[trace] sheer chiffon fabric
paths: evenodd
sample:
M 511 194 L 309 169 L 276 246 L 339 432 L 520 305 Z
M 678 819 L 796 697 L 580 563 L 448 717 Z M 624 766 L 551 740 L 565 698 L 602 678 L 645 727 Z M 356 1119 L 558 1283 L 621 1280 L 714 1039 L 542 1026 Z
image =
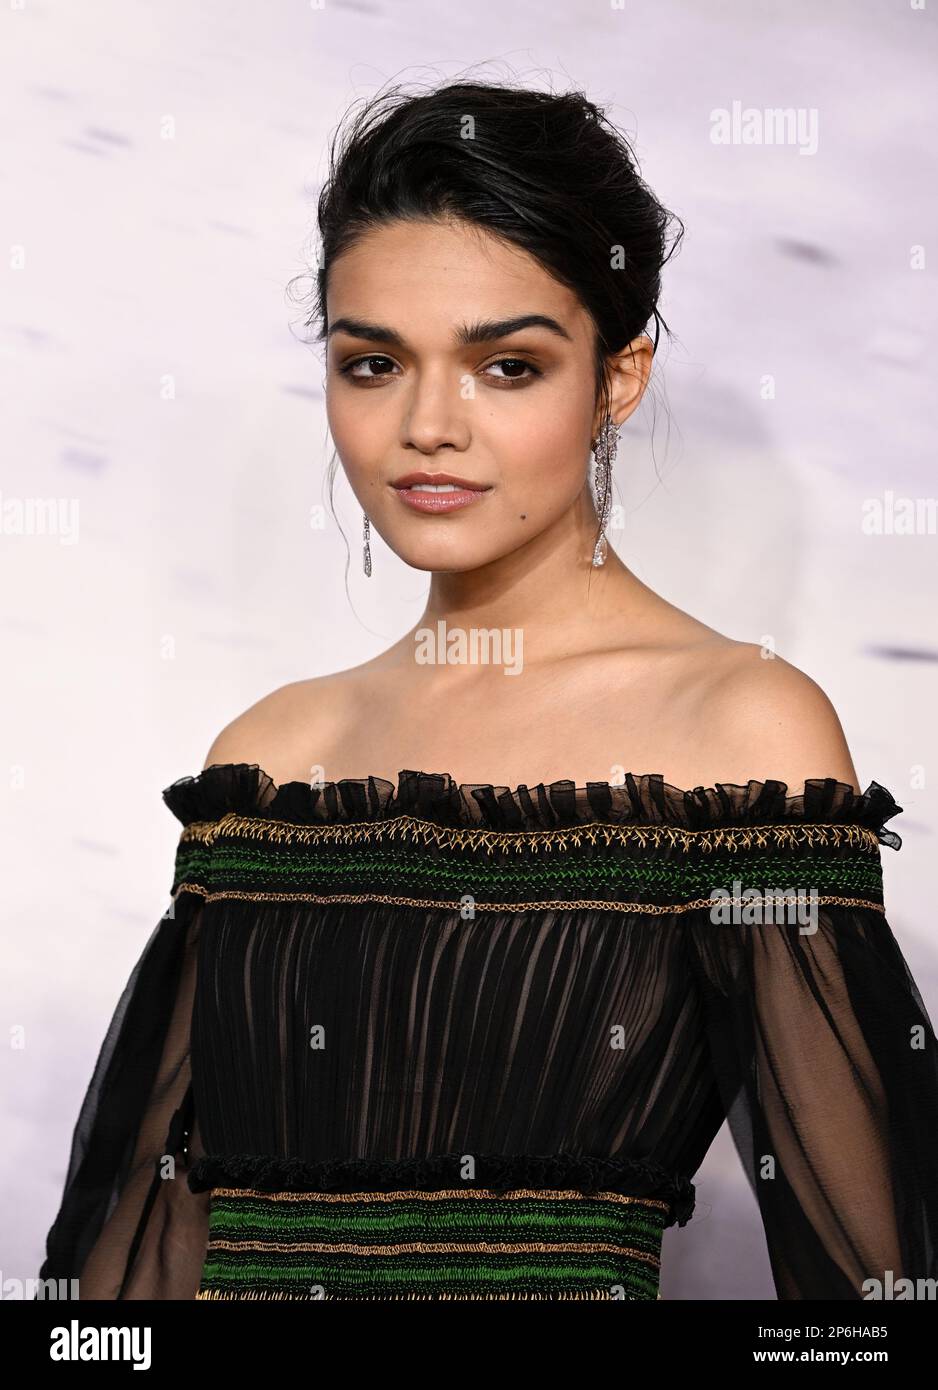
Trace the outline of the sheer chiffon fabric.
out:
M 197 899 L 184 895 L 153 930 L 116 1006 L 75 1126 L 61 1206 L 47 1239 L 47 1255 L 39 1274 L 41 1279 L 80 1279 L 80 1299 L 192 1299 L 198 1286 L 206 1244 L 208 1195 L 191 1193 L 185 1184 L 187 1150 L 200 1152 L 198 1128 L 192 1115 L 190 1030 L 202 909 Z M 176 1180 L 163 1177 L 175 1168 Z
M 375 1191 L 406 1176 L 415 1188 L 445 1187 L 453 1154 L 476 1153 L 486 1186 L 540 1185 L 655 1195 L 670 1203 L 669 1223 L 686 1224 L 695 1207 L 693 1178 L 725 1117 L 759 1206 L 779 1298 L 858 1299 L 866 1279 L 938 1277 L 938 1048 L 930 1020 L 874 888 L 825 895 L 811 935 L 794 923 L 714 924 L 707 909 L 669 901 L 660 884 L 673 883 L 696 832 L 750 831 L 706 842 L 775 868 L 769 827 L 789 827 L 801 871 L 842 852 L 838 834 L 812 839 L 812 826 L 862 828 L 895 850 L 902 840 L 884 824 L 902 809 L 875 781 L 861 794 L 833 779 L 811 780 L 797 797 L 776 781 L 680 790 L 651 775 L 579 786 L 565 780 L 529 788 L 457 784 L 448 775 L 403 771 L 396 783 L 376 777 L 277 786 L 258 766 L 225 764 L 172 784 L 163 797 L 185 829 L 237 817 L 248 859 L 255 819 L 269 838 L 306 826 L 347 826 L 351 836 L 398 818 L 452 832 L 466 871 L 433 902 L 392 871 L 380 893 L 289 894 L 273 876 L 240 893 L 187 880 L 181 845 L 173 882 L 173 911 L 157 924 L 117 1006 L 76 1125 L 60 1209 L 49 1235 L 41 1278 L 80 1277 L 81 1298 L 194 1298 L 205 1258 L 211 1186 L 244 1182 L 259 1190 Z M 673 827 L 675 838 L 639 848 L 649 865 L 648 891 L 622 893 L 598 872 L 601 846 L 580 831 L 596 826 Z M 495 848 L 527 868 L 540 906 L 508 902 L 467 917 L 452 904 Z M 590 890 L 571 899 L 568 879 L 544 868 L 564 856 Z M 520 832 L 570 832 L 550 839 L 564 854 L 529 851 Z M 329 1045 L 310 1063 L 310 1033 L 321 1029 Z

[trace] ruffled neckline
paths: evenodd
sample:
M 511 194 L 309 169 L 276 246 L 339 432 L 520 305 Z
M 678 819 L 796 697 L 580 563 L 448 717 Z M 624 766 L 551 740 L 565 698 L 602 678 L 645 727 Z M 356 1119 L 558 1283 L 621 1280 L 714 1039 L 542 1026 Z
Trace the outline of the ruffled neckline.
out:
M 396 783 L 380 777 L 344 778 L 314 786 L 300 780 L 277 784 L 258 764 L 214 764 L 195 775 L 180 778 L 162 792 L 164 802 L 183 825 L 216 820 L 228 813 L 299 824 L 373 822 L 404 815 L 446 826 L 523 831 L 544 830 L 589 823 L 668 825 L 691 829 L 798 822 L 859 824 L 874 831 L 880 843 L 898 850 L 903 840 L 884 823 L 903 811 L 887 788 L 874 781 L 861 793 L 834 778 L 808 778 L 803 791 L 790 796 L 785 781 L 751 779 L 747 784 L 721 783 L 686 791 L 664 781 L 663 774 L 626 774 L 622 783 L 558 781 L 509 788 L 488 783 L 456 783 L 450 774 L 401 770 Z

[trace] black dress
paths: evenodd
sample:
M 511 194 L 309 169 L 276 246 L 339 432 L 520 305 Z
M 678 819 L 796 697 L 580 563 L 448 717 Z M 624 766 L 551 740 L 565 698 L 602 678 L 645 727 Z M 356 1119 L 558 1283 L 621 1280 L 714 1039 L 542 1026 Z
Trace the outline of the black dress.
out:
M 663 1229 L 692 1217 L 695 1174 L 725 1117 L 760 1207 L 779 1299 L 912 1297 L 910 1281 L 938 1277 L 938 1045 L 923 1003 L 884 913 L 880 848 L 902 843 L 884 824 L 902 809 L 876 781 L 862 795 L 835 779 L 812 779 L 797 797 L 776 780 L 682 791 L 649 774 L 616 784 L 458 785 L 447 775 L 402 771 L 397 784 L 377 778 L 277 785 L 257 766 L 221 764 L 175 782 L 162 795 L 182 824 L 170 910 L 156 927 L 119 1001 L 79 1115 L 60 1210 L 49 1233 L 41 1278 L 80 1278 L 81 1298 L 460 1298 L 655 1299 Z

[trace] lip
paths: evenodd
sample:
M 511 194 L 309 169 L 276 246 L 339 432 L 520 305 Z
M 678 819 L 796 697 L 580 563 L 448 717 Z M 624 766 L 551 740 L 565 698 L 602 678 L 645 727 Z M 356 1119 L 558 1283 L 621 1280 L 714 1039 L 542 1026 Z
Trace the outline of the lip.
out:
M 467 490 L 487 490 L 488 485 L 472 481 L 459 476 L 441 472 L 432 473 L 417 471 L 406 474 L 394 481 L 392 485 L 396 488 L 405 488 L 417 483 L 436 484 L 455 484 Z
M 481 484 L 447 473 L 412 472 L 401 477 L 391 485 L 402 502 L 412 510 L 434 513 L 450 512 L 477 503 L 491 490 L 491 486 Z M 452 484 L 457 490 L 452 492 L 440 493 L 415 492 L 408 490 L 416 483 L 439 484 Z

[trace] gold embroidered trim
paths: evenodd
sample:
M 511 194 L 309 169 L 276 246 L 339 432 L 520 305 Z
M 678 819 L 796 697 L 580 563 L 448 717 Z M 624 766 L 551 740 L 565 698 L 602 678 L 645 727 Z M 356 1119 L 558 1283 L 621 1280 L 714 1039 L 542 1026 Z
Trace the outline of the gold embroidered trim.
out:
M 568 827 L 522 831 L 499 831 L 462 827 L 446 827 L 404 815 L 367 823 L 334 823 L 306 826 L 229 813 L 214 821 L 194 822 L 183 829 L 180 838 L 211 845 L 221 836 L 241 836 L 286 844 L 331 841 L 347 844 L 398 839 L 455 848 L 484 849 L 490 854 L 496 851 L 562 850 L 587 844 L 637 843 L 641 848 L 664 846 L 710 850 L 765 849 L 779 844 L 786 847 L 847 844 L 876 854 L 880 845 L 874 830 L 853 824 L 797 823 L 763 826 L 741 826 L 694 830 L 662 825 L 616 825 L 594 822 Z
M 394 1191 L 363 1191 L 348 1193 L 309 1191 L 289 1191 L 267 1192 L 250 1188 L 214 1187 L 210 1189 L 211 1197 L 257 1198 L 274 1201 L 308 1203 L 311 1199 L 328 1203 L 396 1202 L 402 1199 L 448 1200 L 454 1198 L 465 1200 L 481 1200 L 521 1198 L 551 1200 L 555 1199 L 602 1200 L 618 1203 L 657 1207 L 666 1212 L 670 1209 L 668 1202 L 650 1197 L 641 1197 L 604 1190 L 592 1193 L 575 1190 L 517 1188 L 500 1191 L 483 1188 L 466 1188 L 439 1190 L 403 1189 Z
M 430 1251 L 449 1254 L 486 1253 L 524 1254 L 531 1252 L 561 1255 L 572 1251 L 586 1254 L 607 1253 L 637 1259 L 660 1274 L 660 1255 L 610 1242 L 547 1243 L 543 1242 L 514 1243 L 491 1241 L 453 1244 L 433 1241 L 373 1246 L 311 1242 L 239 1241 L 209 1238 L 208 1251 L 294 1252 L 330 1254 L 406 1255 Z M 659 1208 L 667 1213 L 670 1205 L 664 1200 L 606 1191 L 588 1193 L 578 1190 L 562 1190 L 517 1188 L 499 1192 L 488 1189 L 463 1188 L 427 1191 L 412 1188 L 395 1191 L 345 1193 L 285 1191 L 270 1193 L 247 1188 L 212 1187 L 211 1197 L 259 1198 L 267 1200 L 308 1204 L 312 1200 L 334 1203 L 359 1203 L 363 1200 L 391 1203 L 415 1197 L 431 1201 L 530 1198 L 546 1200 L 562 1199 L 586 1201 L 600 1199 L 624 1205 Z M 361 1295 L 364 1300 L 396 1299 L 456 1300 L 505 1299 L 612 1299 L 608 1289 L 571 1292 L 503 1293 L 396 1293 Z M 294 1291 L 250 1289 L 240 1291 L 211 1289 L 197 1292 L 196 1299 L 293 1299 L 306 1297 Z M 323 1300 L 334 1297 L 324 1291 Z
M 232 889 L 210 892 L 202 885 L 184 882 L 174 891 L 173 899 L 185 891 L 200 895 L 206 903 L 229 900 L 280 903 L 376 903 L 462 911 L 466 905 L 464 900 L 424 899 L 376 894 L 335 894 L 327 895 L 284 892 L 252 892 Z M 618 913 L 664 915 L 718 906 L 734 905 L 750 907 L 753 900 L 736 897 L 708 898 L 664 905 L 601 900 L 554 900 L 487 903 L 477 899 L 473 905 L 474 911 L 501 912 L 518 912 L 530 910 L 605 910 Z M 766 901 L 771 904 L 810 902 L 818 906 L 839 905 L 866 908 L 885 914 L 885 905 L 864 899 L 832 895 L 788 897 L 766 895 Z
M 442 1254 L 487 1253 L 521 1254 L 534 1253 L 563 1254 L 573 1252 L 588 1254 L 605 1253 L 633 1257 L 648 1264 L 656 1270 L 660 1269 L 660 1259 L 650 1253 L 608 1242 L 554 1243 L 531 1242 L 513 1243 L 491 1241 L 450 1243 L 430 1241 L 391 1245 L 368 1246 L 351 1243 L 319 1243 L 264 1241 L 230 1241 L 223 1239 L 210 1239 L 207 1247 L 209 1251 L 252 1251 L 260 1253 L 277 1252 L 299 1252 L 320 1254 L 387 1255 L 405 1255 L 429 1252 Z
M 392 1293 L 373 1295 L 357 1295 L 352 1299 L 338 1301 L 362 1301 L 411 1299 L 439 1301 L 460 1300 L 570 1300 L 579 1299 L 613 1301 L 608 1289 L 585 1292 L 527 1292 L 494 1294 L 424 1293 Z M 212 1290 L 196 1292 L 196 1300 L 295 1299 L 299 1296 L 293 1292 L 258 1290 L 248 1290 L 241 1292 Z M 325 1293 L 322 1302 L 332 1297 Z

